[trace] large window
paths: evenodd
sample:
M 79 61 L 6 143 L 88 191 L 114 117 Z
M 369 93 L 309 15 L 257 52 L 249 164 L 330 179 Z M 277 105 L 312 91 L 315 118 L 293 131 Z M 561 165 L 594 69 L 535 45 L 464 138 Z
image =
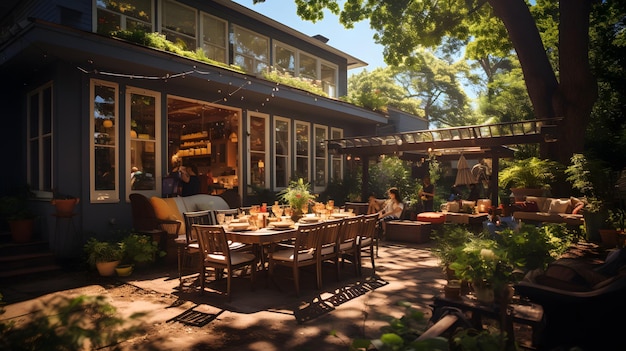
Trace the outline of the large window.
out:
M 295 138 L 296 136 L 295 145 L 296 165 L 295 174 L 296 178 L 303 178 L 308 182 L 310 181 L 309 174 L 310 144 L 309 146 L 310 136 L 310 124 L 305 122 L 295 121 Z
M 202 29 L 202 46 L 208 58 L 223 63 L 227 63 L 227 49 L 226 51 L 228 37 L 227 34 L 227 22 L 207 14 L 202 14 L 202 23 L 201 21 Z
M 265 71 L 269 65 L 269 39 L 261 36 L 251 31 L 235 26 L 232 38 L 233 52 L 233 63 L 239 66 L 248 73 L 256 74 Z
M 90 146 L 91 154 L 90 175 L 91 179 L 90 188 L 92 202 L 113 202 L 119 200 L 118 149 L 118 126 L 119 122 L 118 115 L 118 84 L 96 80 L 91 80 L 90 89 L 90 112 L 91 118 L 90 129 L 91 141 Z
M 328 179 L 327 164 L 327 147 L 326 147 L 328 136 L 328 127 L 316 124 L 314 127 L 314 138 L 315 144 L 314 148 L 315 158 L 315 162 L 314 166 L 315 172 L 314 187 L 316 192 L 322 191 L 326 188 Z
M 196 10 L 178 3 L 165 0 L 162 5 L 162 12 L 161 16 L 162 20 L 161 30 L 167 39 L 177 44 L 186 50 L 195 50 L 197 46 L 196 32 L 197 24 Z
M 140 29 L 149 32 L 153 31 L 152 19 L 153 17 L 153 0 L 128 0 L 124 1 L 108 0 L 95 0 L 96 8 L 96 20 L 93 21 L 94 25 L 94 31 L 101 34 L 108 35 L 111 31 L 124 30 L 131 30 Z
M 343 178 L 343 156 L 340 154 L 332 154 L 331 159 L 331 175 L 333 180 L 338 180 Z M 343 130 L 336 128 L 331 128 L 331 139 L 343 139 Z
M 53 187 L 52 170 L 52 135 L 53 87 L 52 83 L 47 83 L 28 94 L 27 118 L 28 142 L 28 158 L 27 162 L 28 166 L 28 183 L 33 191 L 51 192 Z
M 267 157 L 268 153 L 267 137 L 269 133 L 268 119 L 267 115 L 262 114 L 250 113 L 248 121 L 249 123 L 248 128 L 250 137 L 249 142 L 250 157 L 249 162 L 249 177 L 251 185 L 261 188 L 267 188 L 267 179 L 266 164 L 268 161 Z
M 160 94 L 135 88 L 127 88 L 126 93 L 126 129 L 128 137 L 126 145 L 127 157 L 126 172 L 128 176 L 126 182 L 127 193 L 136 192 L 141 192 L 148 196 L 160 194 L 160 188 L 161 162 L 156 161 L 161 159 L 158 141 L 160 134 Z
M 277 117 L 274 120 L 274 143 L 275 165 L 274 163 L 275 180 L 274 189 L 281 189 L 287 187 L 289 182 L 291 146 L 290 148 L 291 132 L 291 121 L 285 118 Z
M 284 74 L 288 74 L 321 85 L 322 89 L 331 97 L 337 97 L 337 70 L 336 66 L 326 62 L 322 62 L 322 60 L 312 55 L 303 52 L 279 42 L 274 41 L 273 55 L 274 59 L 273 64 L 276 70 Z

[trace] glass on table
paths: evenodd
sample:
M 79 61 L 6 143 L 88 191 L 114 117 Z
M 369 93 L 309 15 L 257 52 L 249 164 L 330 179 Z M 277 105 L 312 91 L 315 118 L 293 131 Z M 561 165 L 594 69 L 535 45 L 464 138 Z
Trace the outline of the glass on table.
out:
M 234 219 L 233 215 L 227 215 L 224 217 L 224 221 L 226 225 L 230 225 L 230 224 L 233 220 Z
M 225 220 L 225 214 L 223 213 L 217 213 L 216 216 L 217 221 L 219 225 L 223 225 Z

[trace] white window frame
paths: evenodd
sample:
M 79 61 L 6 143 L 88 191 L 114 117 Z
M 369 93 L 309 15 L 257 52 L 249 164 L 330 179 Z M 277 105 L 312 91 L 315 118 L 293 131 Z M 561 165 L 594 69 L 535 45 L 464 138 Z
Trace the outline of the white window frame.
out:
M 338 69 L 337 65 L 331 63 L 320 59 L 319 66 L 319 78 L 323 91 L 327 93 L 331 97 L 336 98 L 338 93 L 337 84 L 338 86 Z M 322 66 L 325 66 L 334 71 L 334 82 L 329 82 L 324 80 L 322 74 Z
M 335 154 L 329 153 L 331 156 L 331 162 L 329 175 L 332 175 L 335 173 L 335 169 L 334 164 L 335 161 L 339 161 L 339 169 L 338 173 L 340 179 L 343 179 L 344 165 L 344 156 L 341 154 Z M 331 127 L 330 136 L 329 140 L 339 139 L 343 139 L 344 132 L 342 128 Z M 328 151 L 328 144 L 327 149 Z
M 27 155 L 27 182 L 37 197 L 48 197 L 52 196 L 52 191 L 55 185 L 54 180 L 54 137 L 54 86 L 52 82 L 47 82 L 28 93 L 27 98 L 27 141 L 26 145 Z M 50 90 L 49 103 L 50 114 L 48 123 L 50 124 L 48 133 L 43 130 L 44 120 L 44 111 L 43 107 L 47 103 L 44 100 L 44 92 L 49 89 Z M 37 130 L 31 135 L 31 114 L 34 113 L 31 109 L 31 98 L 37 98 Z M 33 149 L 30 143 L 37 143 L 37 158 L 35 161 L 32 156 Z M 34 171 L 31 166 L 36 162 L 37 174 L 36 180 L 33 176 Z M 47 154 L 44 154 L 45 149 L 44 144 L 49 141 L 49 149 Z M 46 162 L 51 169 L 45 169 Z
M 229 51 L 228 50 L 228 40 L 229 34 L 227 21 L 204 12 L 200 12 L 200 27 L 198 32 L 200 40 L 200 45 L 207 54 L 207 57 L 214 60 L 227 64 L 228 62 Z M 224 28 L 224 36 L 223 40 L 219 46 L 218 43 L 210 42 L 206 42 L 204 35 L 204 27 L 206 22 L 205 19 L 212 21 L 218 22 L 222 24 Z M 205 46 L 218 48 L 224 50 L 224 55 L 221 59 L 217 59 L 211 55 L 209 55 L 205 47 Z
M 159 31 L 166 36 L 171 33 L 175 36 L 179 36 L 188 40 L 193 43 L 194 46 L 192 48 L 188 47 L 184 50 L 195 51 L 198 46 L 198 40 L 199 34 L 198 27 L 198 10 L 192 7 L 184 5 L 176 1 L 162 0 L 162 2 L 159 2 L 160 6 L 160 11 Z M 194 15 L 193 17 L 195 22 L 194 29 L 194 37 L 190 36 L 190 34 L 177 31 L 166 28 L 165 24 L 165 20 L 164 16 L 167 15 L 164 9 L 166 3 L 193 11 Z M 175 41 L 168 38 L 168 40 L 175 42 Z
M 329 131 L 328 126 L 319 124 L 313 124 L 313 140 L 312 144 L 313 146 L 312 151 L 314 154 L 314 158 L 313 171 L 315 172 L 314 177 L 312 182 L 314 190 L 317 193 L 324 191 L 328 186 L 329 176 L 328 169 L 329 171 L 328 162 L 328 149 L 326 140 L 328 140 L 328 135 Z M 317 185 L 317 167 L 320 162 L 323 166 L 324 173 L 323 180 L 324 185 Z M 317 130 L 323 130 L 324 136 L 321 140 L 317 140 Z M 319 144 L 323 146 L 323 150 L 322 155 L 318 155 L 317 150 L 317 145 Z
M 293 47 L 283 43 L 279 41 L 274 40 L 273 42 L 272 63 L 273 67 L 277 70 L 282 74 L 288 74 L 293 77 L 297 77 L 298 75 L 299 50 Z M 288 71 L 283 67 L 278 67 L 277 63 L 276 58 L 277 47 L 281 47 L 283 49 L 288 50 L 292 52 L 294 56 L 294 67 Z
M 90 203 L 110 203 L 119 202 L 119 193 L 120 189 L 119 176 L 119 166 L 120 162 L 119 157 L 119 122 L 120 124 L 119 113 L 120 104 L 119 97 L 119 85 L 112 82 L 95 79 L 90 79 L 90 98 L 89 102 L 90 114 L 90 132 L 89 136 L 90 142 L 90 176 L 89 180 L 90 186 Z M 95 184 L 96 174 L 96 168 L 95 164 L 96 160 L 95 127 L 94 123 L 95 119 L 95 109 L 94 105 L 95 95 L 95 85 L 107 87 L 114 89 L 115 105 L 113 116 L 115 122 L 112 128 L 114 128 L 113 133 L 115 141 L 114 150 L 115 160 L 112 168 L 114 172 L 113 176 L 115 184 L 115 188 L 110 190 L 96 190 Z M 99 145 L 99 147 L 105 147 L 108 145 Z
M 281 190 L 285 188 L 289 185 L 291 171 L 292 137 L 292 126 L 291 119 L 279 116 L 275 116 L 274 118 L 272 131 L 274 131 L 273 140 L 274 144 L 273 151 L 274 156 L 272 165 L 273 169 L 274 179 L 273 188 L 276 190 Z M 278 140 L 277 135 L 277 124 L 280 123 L 286 123 L 287 136 L 286 139 L 288 143 L 287 147 L 285 149 L 287 154 L 278 154 L 276 145 Z M 277 174 L 278 169 L 276 161 L 279 157 L 285 159 L 285 186 L 278 186 L 277 181 Z
M 266 36 L 261 35 L 248 28 L 243 27 L 235 25 L 233 25 L 232 40 L 233 54 L 232 52 L 233 60 L 232 64 L 237 64 L 236 60 L 236 56 L 241 56 L 245 58 L 251 59 L 253 63 L 252 72 L 246 72 L 252 74 L 261 74 L 261 71 L 257 71 L 260 62 L 265 65 L 264 70 L 268 70 L 271 64 L 270 59 L 271 55 L 270 50 L 270 38 Z M 251 35 L 255 36 L 259 39 L 264 39 L 266 42 L 266 60 L 264 61 L 258 59 L 245 54 L 239 53 L 237 50 L 237 43 L 235 40 L 239 32 L 245 32 Z
M 294 139 L 293 152 L 295 160 L 295 163 L 293 167 L 293 172 L 296 177 L 301 177 L 311 184 L 311 158 L 312 132 L 311 123 L 297 120 L 294 120 Z M 306 155 L 299 155 L 297 148 L 298 137 L 297 130 L 298 126 L 305 126 L 308 131 L 307 139 L 308 138 L 306 145 L 307 145 L 307 151 Z M 302 175 L 297 173 L 298 169 L 298 159 L 305 159 L 307 164 L 306 170 L 306 174 Z
M 118 12 L 98 6 L 99 0 L 93 0 L 92 5 L 93 10 L 92 31 L 98 33 L 98 11 L 103 11 L 115 15 L 120 16 L 120 22 L 121 30 L 127 30 L 127 20 L 131 19 L 134 21 L 142 23 L 148 26 L 154 31 L 155 8 L 154 1 L 150 1 L 151 6 L 151 10 L 150 17 L 151 21 L 147 22 L 141 19 L 134 17 L 129 16 L 123 13 Z M 127 1 L 132 2 L 132 0 Z
M 263 180 L 265 188 L 269 188 L 269 176 L 270 172 L 269 167 L 269 152 L 270 154 L 269 141 L 270 137 L 269 130 L 270 125 L 269 120 L 269 116 L 270 115 L 256 112 L 248 111 L 247 126 L 247 155 L 248 183 L 252 185 L 252 172 L 257 171 L 259 166 L 251 164 L 252 155 L 263 153 L 262 159 L 264 163 L 264 169 Z M 263 151 L 254 151 L 251 149 L 252 137 L 251 133 L 252 127 L 251 122 L 253 118 L 259 118 L 264 120 L 264 128 L 263 132 L 265 136 L 263 146 Z M 248 189 L 248 193 L 249 195 L 253 189 Z
M 125 179 L 125 184 L 126 194 L 136 193 L 140 193 L 149 198 L 153 196 L 161 196 L 162 192 L 162 171 L 161 166 L 162 162 L 161 147 L 162 142 L 161 137 L 161 122 L 162 118 L 161 113 L 161 99 L 162 95 L 159 92 L 132 87 L 127 87 L 125 93 L 125 137 L 126 162 L 124 174 L 128 175 Z M 155 189 L 151 190 L 131 190 L 131 180 L 130 176 L 131 172 L 131 154 L 132 150 L 131 147 L 132 141 L 137 141 L 145 143 L 150 143 L 154 149 L 155 157 L 155 170 L 153 176 L 155 183 Z M 131 138 L 131 122 L 132 116 L 131 95 L 133 94 L 153 97 L 155 106 L 154 121 L 155 124 L 154 139 Z

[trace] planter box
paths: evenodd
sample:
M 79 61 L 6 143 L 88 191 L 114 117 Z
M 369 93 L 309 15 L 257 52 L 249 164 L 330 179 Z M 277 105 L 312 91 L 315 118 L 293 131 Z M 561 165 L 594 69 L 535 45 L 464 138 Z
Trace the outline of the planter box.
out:
M 394 220 L 386 223 L 386 229 L 385 236 L 387 240 L 396 241 L 416 243 L 421 244 L 429 241 L 432 229 L 432 224 L 427 222 L 403 220 Z

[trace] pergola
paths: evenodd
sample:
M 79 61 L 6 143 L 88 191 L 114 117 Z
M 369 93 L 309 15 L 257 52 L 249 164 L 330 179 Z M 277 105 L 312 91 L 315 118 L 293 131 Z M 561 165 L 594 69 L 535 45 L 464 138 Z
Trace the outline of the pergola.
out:
M 396 155 L 405 160 L 414 161 L 422 161 L 434 155 L 439 160 L 457 159 L 462 155 L 473 158 L 492 158 L 492 175 L 490 179 L 491 199 L 493 204 L 498 205 L 498 195 L 497 190 L 499 166 L 499 158 L 513 158 L 513 150 L 509 146 L 513 145 L 555 142 L 557 123 L 562 119 L 558 118 L 540 119 L 484 125 L 478 125 L 404 132 L 378 136 L 362 136 L 328 140 L 329 152 L 336 154 L 344 154 L 360 158 L 362 162 L 362 199 L 367 198 L 369 174 L 369 159 L 383 155 Z

